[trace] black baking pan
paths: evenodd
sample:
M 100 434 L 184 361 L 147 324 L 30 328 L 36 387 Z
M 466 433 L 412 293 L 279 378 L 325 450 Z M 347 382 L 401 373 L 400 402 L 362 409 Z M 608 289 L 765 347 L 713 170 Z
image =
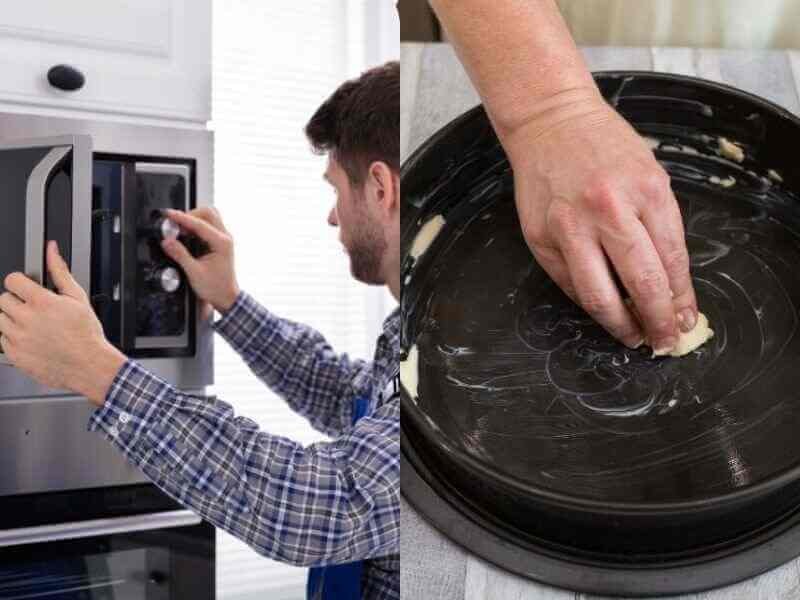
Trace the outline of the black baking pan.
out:
M 800 554 L 800 259 L 800 120 L 775 104 L 730 87 L 689 77 L 645 72 L 602 72 L 594 76 L 605 98 L 648 140 L 670 177 L 683 214 L 697 298 L 716 335 L 708 344 L 688 357 L 652 359 L 647 349 L 629 350 L 617 343 L 562 294 L 533 259 L 521 234 L 513 200 L 513 174 L 481 106 L 462 115 L 425 142 L 401 167 L 402 345 L 406 368 L 419 375 L 415 392 L 407 379 L 402 394 L 402 489 L 408 500 L 443 533 L 501 567 L 552 584 L 588 592 L 645 595 L 688 592 L 728 584 L 765 571 Z M 720 149 L 720 137 L 735 142 L 745 153 L 741 163 Z M 428 233 L 435 218 L 444 224 L 421 254 L 420 236 Z

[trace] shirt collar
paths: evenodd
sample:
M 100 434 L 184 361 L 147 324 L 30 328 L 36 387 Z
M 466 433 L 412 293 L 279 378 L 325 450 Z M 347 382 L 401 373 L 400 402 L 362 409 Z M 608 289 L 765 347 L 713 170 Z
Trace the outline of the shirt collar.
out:
M 391 348 L 391 352 L 394 360 L 399 362 L 400 352 L 400 338 L 401 312 L 399 306 L 387 317 L 383 324 L 383 329 L 382 340 Z

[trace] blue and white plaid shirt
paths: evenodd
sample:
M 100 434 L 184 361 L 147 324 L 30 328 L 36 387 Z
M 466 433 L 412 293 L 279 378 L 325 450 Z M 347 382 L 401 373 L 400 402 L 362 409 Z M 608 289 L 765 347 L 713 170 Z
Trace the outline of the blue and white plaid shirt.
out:
M 390 391 L 399 368 L 399 309 L 385 321 L 372 363 L 336 354 L 319 333 L 309 327 L 276 317 L 244 292 L 215 327 L 248 364 L 255 374 L 317 428 L 334 440 L 305 447 L 286 438 L 262 432 L 254 421 L 235 415 L 231 405 L 183 393 L 129 360 L 116 376 L 103 407 L 94 412 L 88 428 L 100 431 L 159 487 L 211 523 L 241 539 L 262 555 L 297 566 L 318 566 L 366 559 L 362 584 L 364 598 L 399 599 L 400 450 L 399 445 L 400 410 L 398 397 Z M 353 400 L 360 397 L 371 399 L 367 415 L 353 425 Z

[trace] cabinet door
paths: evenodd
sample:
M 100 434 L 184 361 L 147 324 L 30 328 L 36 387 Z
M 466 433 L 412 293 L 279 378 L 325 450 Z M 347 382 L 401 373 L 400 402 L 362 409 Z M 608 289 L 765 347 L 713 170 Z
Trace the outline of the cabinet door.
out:
M 210 120 L 211 68 L 211 0 L 139 0 L 132 2 L 85 0 L 27 0 L 14 5 L 14 9 L 0 12 L 0 102 L 202 122 Z M 48 83 L 47 73 L 52 67 L 63 64 L 76 68 L 86 77 L 83 87 L 75 91 L 63 91 Z
M 64 136 L 53 138 L 12 142 L 0 144 L 0 182 L 3 192 L 0 202 L 3 217 L 0 221 L 0 294 L 5 291 L 4 280 L 11 272 L 22 272 L 35 281 L 52 288 L 45 264 L 45 248 L 47 240 L 55 240 L 78 282 L 89 291 L 91 236 L 91 165 L 92 158 L 91 139 L 87 136 Z M 6 388 L 7 376 L 18 377 L 7 369 L 0 370 L 0 387 Z M 0 363 L 5 361 L 0 352 Z

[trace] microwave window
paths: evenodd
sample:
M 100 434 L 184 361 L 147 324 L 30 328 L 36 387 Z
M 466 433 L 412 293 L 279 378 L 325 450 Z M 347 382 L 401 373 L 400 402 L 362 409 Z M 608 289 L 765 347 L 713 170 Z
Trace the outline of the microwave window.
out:
M 0 188 L 2 192 L 0 199 L 0 281 L 0 293 L 5 292 L 4 281 L 11 272 L 25 272 L 26 244 L 43 244 L 46 239 L 57 241 L 62 254 L 69 264 L 71 259 L 72 183 L 70 160 L 66 162 L 49 175 L 44 183 L 45 231 L 39 233 L 35 239 L 26 239 L 29 184 L 34 169 L 45 157 L 51 148 L 28 148 L 12 150 L 0 150 Z M 33 184 L 30 191 L 34 193 L 42 193 Z M 46 273 L 44 265 L 40 265 L 41 273 Z M 45 284 L 49 283 L 45 276 Z

